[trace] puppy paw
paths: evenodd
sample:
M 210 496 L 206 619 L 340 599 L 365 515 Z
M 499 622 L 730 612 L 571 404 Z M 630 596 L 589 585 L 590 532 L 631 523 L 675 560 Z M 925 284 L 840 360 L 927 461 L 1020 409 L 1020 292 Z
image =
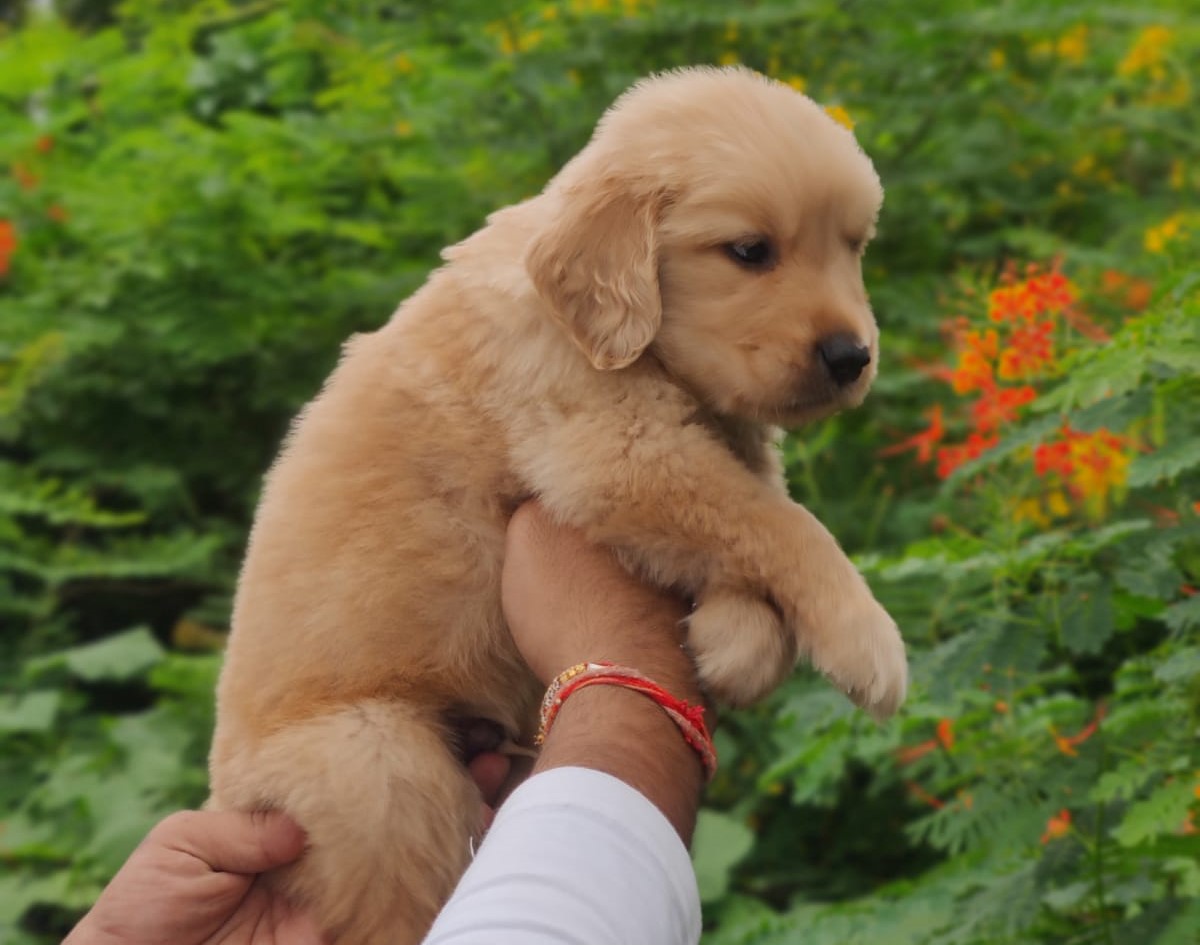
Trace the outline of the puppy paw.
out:
M 688 619 L 688 647 L 694 657 L 701 685 L 719 702 L 734 706 L 744 706 L 760 699 L 781 682 L 793 668 L 796 658 L 795 638 L 785 630 L 777 613 L 765 601 L 750 595 L 728 590 L 706 592 L 700 604 Z
M 804 648 L 813 666 L 827 677 L 857 704 L 881 720 L 893 714 L 904 701 L 908 682 L 908 670 L 904 644 L 895 621 L 864 587 L 862 598 L 842 607 L 834 619 L 817 625 L 817 632 Z

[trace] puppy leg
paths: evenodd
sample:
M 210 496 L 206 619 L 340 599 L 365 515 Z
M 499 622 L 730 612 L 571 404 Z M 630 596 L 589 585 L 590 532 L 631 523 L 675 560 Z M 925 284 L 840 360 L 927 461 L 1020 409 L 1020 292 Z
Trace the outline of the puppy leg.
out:
M 291 726 L 265 738 L 257 745 L 228 753 L 214 769 L 212 806 L 221 809 L 280 808 L 296 819 L 308 834 L 311 847 L 300 862 L 271 876 L 295 899 L 309 904 L 333 945 L 414 945 L 421 941 L 469 862 L 471 841 L 480 837 L 482 806 L 479 792 L 444 742 L 445 733 L 431 713 L 396 702 L 367 701 Z
M 779 615 L 763 599 L 729 588 L 708 588 L 688 620 L 688 647 L 695 660 L 699 677 L 705 689 L 720 702 L 734 706 L 747 705 L 763 697 L 786 677 L 795 663 L 797 652 L 796 637 L 784 627 Z
M 798 650 L 860 705 L 881 717 L 894 712 L 905 697 L 908 667 L 899 630 L 832 536 L 811 513 L 750 472 L 717 440 L 689 421 L 691 406 L 660 387 L 634 394 L 603 415 L 580 415 L 526 440 L 518 458 L 531 489 L 557 517 L 581 527 L 591 540 L 622 549 L 640 564 L 639 570 L 664 586 L 730 588 L 745 596 L 776 602 Z M 744 667 L 760 659 L 768 677 L 780 678 L 792 664 L 791 651 L 760 627 L 746 636 L 701 617 L 700 628 L 708 663 Z M 649 402 L 654 411 L 637 408 Z

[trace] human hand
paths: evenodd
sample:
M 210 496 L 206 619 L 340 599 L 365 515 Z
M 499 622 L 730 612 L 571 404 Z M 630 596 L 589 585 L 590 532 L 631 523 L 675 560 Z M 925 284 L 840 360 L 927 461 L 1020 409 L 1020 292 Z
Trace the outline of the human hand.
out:
M 635 579 L 621 566 L 609 550 L 589 544 L 578 530 L 556 524 L 535 501 L 519 507 L 508 527 L 502 582 L 502 602 L 508 626 L 519 651 L 537 678 L 546 685 L 565 668 L 583 661 L 606 660 L 632 666 L 686 698 L 695 687 L 691 663 L 680 647 L 684 636 L 682 622 L 688 611 L 680 601 Z
M 269 945 L 317 945 L 324 940 L 311 917 L 258 879 L 259 874 L 299 858 L 307 840 L 302 830 L 281 812 L 239 812 L 183 811 L 167 817 L 150 832 L 62 945 Z

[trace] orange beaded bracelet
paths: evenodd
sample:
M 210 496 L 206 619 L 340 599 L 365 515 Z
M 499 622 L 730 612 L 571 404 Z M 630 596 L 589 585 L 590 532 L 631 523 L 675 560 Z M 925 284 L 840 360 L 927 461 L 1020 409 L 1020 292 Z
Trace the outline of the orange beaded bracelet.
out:
M 699 755 L 707 779 L 711 779 L 717 769 L 717 758 L 714 745 L 704 721 L 704 706 L 692 705 L 675 697 L 665 689 L 636 670 L 605 661 L 578 663 L 556 676 L 547 689 L 541 705 L 539 730 L 534 744 L 542 745 L 563 703 L 573 692 L 590 685 L 615 685 L 641 693 L 656 702 L 678 727 L 685 740 Z

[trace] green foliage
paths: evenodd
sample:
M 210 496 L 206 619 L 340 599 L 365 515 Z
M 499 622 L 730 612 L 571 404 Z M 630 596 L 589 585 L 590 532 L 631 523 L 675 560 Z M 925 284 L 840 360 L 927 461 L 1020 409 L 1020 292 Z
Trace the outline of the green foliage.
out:
M 61 20 L 14 8 L 0 34 L 0 726 L 0 941 L 40 943 L 62 934 L 157 817 L 203 799 L 218 645 L 258 483 L 294 410 L 318 388 L 347 334 L 377 327 L 437 262 L 439 249 L 475 229 L 490 210 L 533 193 L 585 141 L 599 112 L 638 75 L 684 63 L 744 61 L 847 111 L 889 194 L 866 270 L 887 359 L 867 407 L 790 439 L 785 448 L 792 488 L 852 550 L 911 645 L 913 693 L 899 719 L 879 727 L 819 680 L 801 672 L 761 708 L 722 716 L 721 762 L 694 847 L 711 943 L 1192 943 L 1200 920 L 1200 842 L 1195 834 L 1200 750 L 1200 282 L 1197 278 L 1200 28 L 1185 0 L 1127 4 L 915 0 L 905 4 L 803 0 L 585 0 L 371 4 L 304 0 L 60 2 Z M 1009 265 L 1054 259 L 1079 291 L 1078 308 L 1100 331 L 1078 335 L 998 441 L 942 480 L 895 449 L 936 405 L 954 406 L 928 366 L 951 361 L 945 328 L 956 317 L 985 326 L 985 298 Z M 1090 497 L 1058 493 L 1030 461 L 1065 425 L 1085 436 L 1110 431 L 1129 447 Z

